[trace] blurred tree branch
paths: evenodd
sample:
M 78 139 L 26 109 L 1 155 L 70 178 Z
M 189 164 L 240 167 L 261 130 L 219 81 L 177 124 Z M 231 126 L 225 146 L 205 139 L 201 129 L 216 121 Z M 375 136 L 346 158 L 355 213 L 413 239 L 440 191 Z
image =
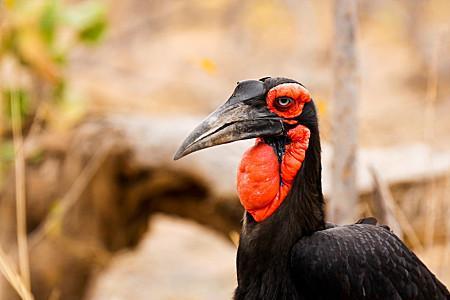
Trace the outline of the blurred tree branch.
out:
M 357 215 L 356 206 L 357 208 L 358 195 L 356 181 L 356 162 L 358 126 L 357 116 L 359 97 L 359 80 L 358 59 L 356 47 L 357 29 L 356 0 L 335 0 L 334 5 L 335 12 L 334 55 L 334 90 L 332 116 L 332 138 L 333 152 L 332 175 L 332 194 L 330 200 L 330 218 L 337 223 L 353 223 Z

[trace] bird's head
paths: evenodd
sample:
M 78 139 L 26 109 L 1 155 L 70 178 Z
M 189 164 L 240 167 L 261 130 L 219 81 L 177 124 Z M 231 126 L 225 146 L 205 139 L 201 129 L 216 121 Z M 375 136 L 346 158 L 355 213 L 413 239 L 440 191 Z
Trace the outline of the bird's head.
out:
M 238 190 L 241 202 L 248 212 L 253 216 L 256 221 L 262 221 L 274 213 L 291 189 L 294 179 L 302 164 L 308 147 L 310 132 L 308 128 L 317 123 L 315 109 L 309 92 L 303 85 L 291 79 L 266 77 L 259 80 L 250 80 L 239 82 L 230 98 L 197 126 L 185 140 L 176 153 L 174 159 L 176 160 L 193 152 L 206 148 L 245 139 L 257 138 L 256 145 L 245 153 L 238 171 Z
M 285 138 L 288 130 L 300 124 L 307 126 L 310 122 L 315 122 L 315 111 L 309 91 L 297 81 L 285 78 L 275 78 L 267 77 L 259 80 L 248 80 L 239 82 L 230 98 L 213 112 L 200 124 L 194 129 L 179 148 L 174 157 L 177 160 L 189 154 L 205 148 L 241 140 L 255 138 Z

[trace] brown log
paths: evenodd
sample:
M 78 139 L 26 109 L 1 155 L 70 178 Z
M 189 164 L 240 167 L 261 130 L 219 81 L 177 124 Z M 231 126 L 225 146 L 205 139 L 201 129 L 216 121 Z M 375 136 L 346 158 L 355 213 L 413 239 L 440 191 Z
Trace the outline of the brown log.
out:
M 87 284 L 93 272 L 106 266 L 115 252 L 136 246 L 147 229 L 149 217 L 155 212 L 163 212 L 195 220 L 221 232 L 226 236 L 239 229 L 242 210 L 235 196 L 220 192 L 220 199 L 217 191 L 213 192 L 204 180 L 196 178 L 202 167 L 193 165 L 189 161 L 170 168 L 172 150 L 162 149 L 168 145 L 163 142 L 165 132 L 153 132 L 142 148 L 138 143 L 149 136 L 140 132 L 130 133 L 140 129 L 131 124 L 125 129 L 119 127 L 127 125 L 113 119 L 88 122 L 75 130 L 64 152 L 60 153 L 45 152 L 43 160 L 36 165 L 28 159 L 27 182 L 28 199 L 31 278 L 32 291 L 36 299 L 47 299 L 53 294 L 59 295 L 61 299 L 82 299 Z M 7 184 L 0 200 L 0 241 L 13 255 L 16 251 L 15 236 L 15 205 L 12 185 Z M 16 293 L 2 280 L 0 287 L 0 299 L 18 299 Z M 167 140 L 177 143 L 181 140 L 172 138 Z M 220 172 L 220 168 L 215 168 L 214 172 Z

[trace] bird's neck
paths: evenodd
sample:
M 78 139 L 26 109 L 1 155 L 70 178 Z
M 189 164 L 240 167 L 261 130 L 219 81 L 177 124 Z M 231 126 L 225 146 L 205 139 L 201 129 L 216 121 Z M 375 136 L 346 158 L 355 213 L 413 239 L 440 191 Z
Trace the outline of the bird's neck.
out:
M 323 198 L 321 180 L 321 150 L 319 132 L 317 126 L 308 126 L 299 125 L 294 129 L 290 130 L 288 134 L 289 141 L 279 162 L 272 147 L 260 140 L 245 155 L 240 167 L 238 179 L 238 189 L 241 201 L 247 211 L 244 225 L 251 228 L 269 227 L 273 224 L 291 226 L 296 226 L 296 232 L 302 232 L 302 234 L 309 234 L 321 228 L 324 222 Z M 279 202 L 272 213 L 261 219 L 253 212 L 262 206 L 265 210 L 266 206 L 273 207 L 272 198 Z
M 239 287 L 236 292 L 236 299 L 240 299 L 239 293 L 246 294 L 263 290 L 258 285 L 268 285 L 268 289 L 274 289 L 274 282 L 265 282 L 265 278 L 275 278 L 279 284 L 278 288 L 285 288 L 285 284 L 289 285 L 290 278 L 289 273 L 289 254 L 292 246 L 302 237 L 324 228 L 324 205 L 321 182 L 321 161 L 319 132 L 317 126 L 310 126 L 310 138 L 303 163 L 296 175 L 290 191 L 281 205 L 270 217 L 261 222 L 256 222 L 250 214 L 246 212 L 240 239 L 237 266 Z M 279 276 L 287 276 L 283 279 Z

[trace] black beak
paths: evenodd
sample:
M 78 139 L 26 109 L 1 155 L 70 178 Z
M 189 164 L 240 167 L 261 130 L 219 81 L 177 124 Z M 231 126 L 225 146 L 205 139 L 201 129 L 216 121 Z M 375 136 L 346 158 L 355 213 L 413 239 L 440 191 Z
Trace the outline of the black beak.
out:
M 193 152 L 206 148 L 235 141 L 259 137 L 283 135 L 284 131 L 284 127 L 281 119 L 267 109 L 264 105 L 255 103 L 251 104 L 243 102 L 231 102 L 229 101 L 221 106 L 208 117 L 198 126 L 194 129 L 179 148 L 174 157 L 175 161 Z

